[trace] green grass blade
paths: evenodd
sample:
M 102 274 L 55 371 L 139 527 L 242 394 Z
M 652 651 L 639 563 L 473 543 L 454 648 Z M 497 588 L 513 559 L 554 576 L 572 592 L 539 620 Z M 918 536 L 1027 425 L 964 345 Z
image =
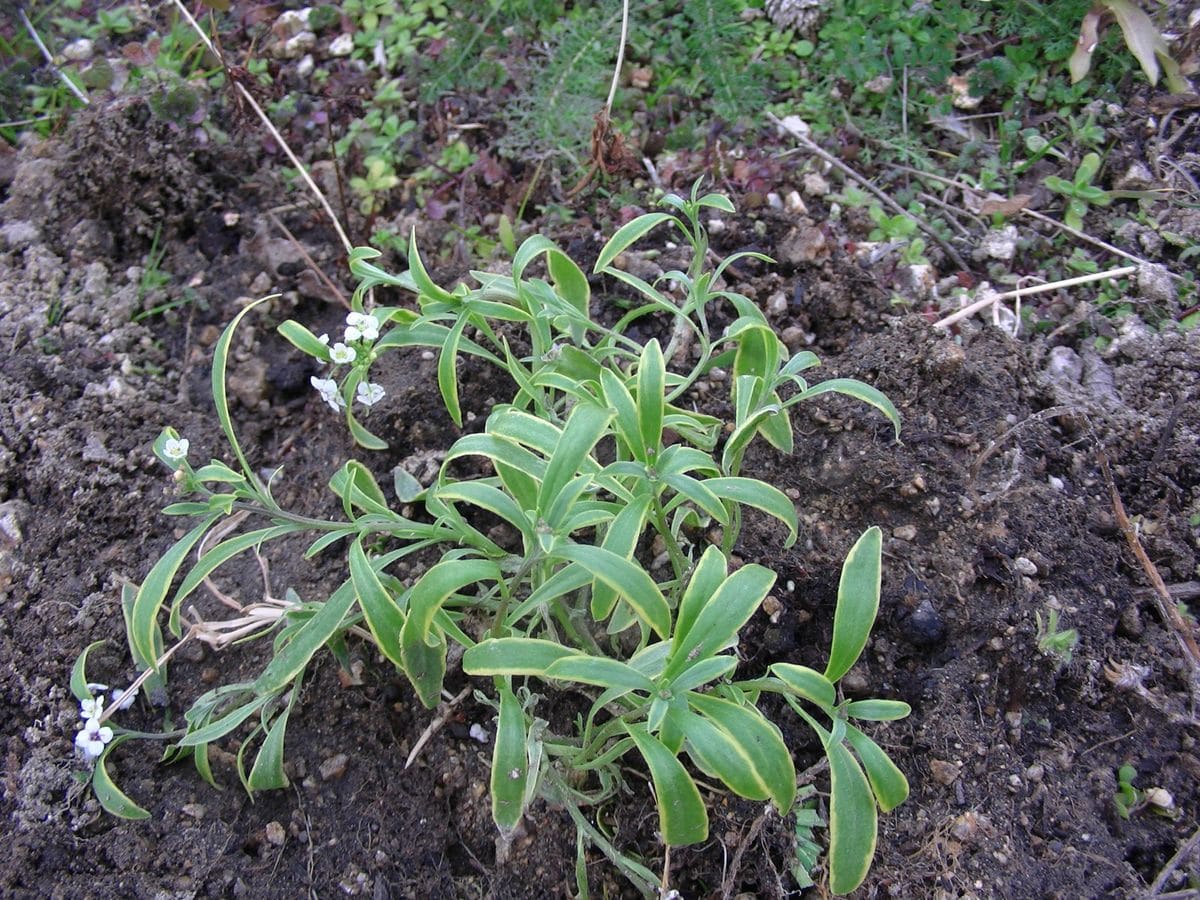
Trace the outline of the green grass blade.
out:
M 588 470 L 583 468 L 583 463 L 607 428 L 614 415 L 612 411 L 590 404 L 578 404 L 572 410 L 550 459 L 538 497 L 538 511 L 546 511 L 563 488 L 579 473 Z
M 843 566 L 839 585 L 830 656 L 824 675 L 830 682 L 836 682 L 854 665 L 866 644 L 878 610 L 881 585 L 881 557 L 882 533 L 878 526 L 873 526 L 862 535 L 851 549 Z
M 417 246 L 415 228 L 410 233 L 408 253 L 409 272 L 414 283 L 421 295 L 434 301 L 452 304 L 456 302 L 455 297 L 432 281 L 423 263 Z
M 246 781 L 246 786 L 249 791 L 273 790 L 288 787 L 289 781 L 284 770 L 284 745 L 286 729 L 291 708 L 291 703 L 276 718 L 268 730 Z
M 678 609 L 671 647 L 672 653 L 677 652 L 679 645 L 688 638 L 696 619 L 725 579 L 727 572 L 727 561 L 717 546 L 709 546 L 695 567 Z
M 459 318 L 448 334 L 446 342 L 441 349 L 437 366 L 437 379 L 444 404 L 455 425 L 462 428 L 462 416 L 459 398 L 457 370 L 458 346 L 468 319 L 464 316 Z

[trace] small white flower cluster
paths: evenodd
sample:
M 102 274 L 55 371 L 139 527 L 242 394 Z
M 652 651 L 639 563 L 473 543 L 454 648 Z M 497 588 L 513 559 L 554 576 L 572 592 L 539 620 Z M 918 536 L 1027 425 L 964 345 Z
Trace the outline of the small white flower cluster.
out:
M 347 316 L 343 342 L 335 342 L 329 349 L 330 359 L 335 366 L 353 364 L 364 354 L 369 353 L 369 348 L 355 348 L 349 344 L 360 342 L 372 342 L 378 339 L 380 332 L 380 322 L 374 315 L 351 311 Z M 336 379 L 311 376 L 310 382 L 323 401 L 339 413 L 347 407 Z M 385 396 L 385 390 L 378 384 L 367 382 L 357 384 L 355 400 L 364 406 L 371 407 Z M 326 333 L 318 339 L 324 344 L 329 345 L 330 339 Z
M 104 693 L 99 693 L 80 701 L 80 715 L 83 722 L 75 737 L 74 744 L 88 762 L 92 762 L 102 754 L 106 745 L 113 740 L 114 734 L 112 728 L 102 724 L 105 708 Z M 122 710 L 131 707 L 138 693 L 136 688 L 125 690 L 116 689 L 112 693 L 112 705 L 115 710 Z M 89 684 L 87 689 L 101 691 L 106 690 L 107 686 L 99 684 Z

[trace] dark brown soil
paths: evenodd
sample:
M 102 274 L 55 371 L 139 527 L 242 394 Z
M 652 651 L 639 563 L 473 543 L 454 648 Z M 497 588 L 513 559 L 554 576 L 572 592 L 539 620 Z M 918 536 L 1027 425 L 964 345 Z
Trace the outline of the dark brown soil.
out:
M 384 454 L 362 455 L 308 387 L 309 368 L 272 330 L 286 316 L 331 332 L 342 315 L 261 213 L 277 203 L 271 179 L 162 127 L 130 134 L 136 109 L 83 119 L 60 141 L 25 149 L 0 214 L 0 518 L 0 709 L 5 731 L 1 893 L 15 897 L 517 897 L 570 895 L 574 890 L 575 834 L 565 812 L 536 805 L 506 861 L 499 865 L 487 793 L 489 749 L 467 736 L 472 722 L 492 728 L 491 709 L 468 698 L 406 770 L 405 758 L 431 719 L 406 684 L 361 645 L 350 678 L 327 656 L 310 676 L 288 734 L 289 790 L 247 798 L 231 765 L 234 742 L 215 754 L 218 792 L 186 766 L 160 766 L 155 748 L 141 744 L 115 756 L 117 782 L 154 817 L 126 824 L 105 816 L 72 777 L 77 706 L 65 688 L 72 661 L 93 640 L 109 640 L 92 664 L 93 677 L 119 684 L 130 678 L 119 605 L 121 583 L 139 580 L 172 540 L 174 523 L 160 515 L 172 486 L 148 448 L 165 423 L 190 437 L 195 459 L 226 455 L 206 391 L 213 340 L 246 296 L 281 290 L 284 296 L 250 318 L 235 347 L 231 390 L 239 433 L 255 464 L 284 466 L 280 503 L 310 515 L 337 513 L 327 478 L 352 452 L 381 473 L 447 447 L 457 433 L 438 402 L 432 363 L 415 351 L 382 372 L 389 399 L 370 421 L 393 445 Z M 902 445 L 879 416 L 852 402 L 820 398 L 798 414 L 793 456 L 755 449 L 745 471 L 789 491 L 801 513 L 801 541 L 785 553 L 772 526 L 752 519 L 737 553 L 777 571 L 777 613 L 754 618 L 741 645 L 746 671 L 782 660 L 820 665 L 829 642 L 838 571 L 852 540 L 872 523 L 885 529 L 885 596 L 874 638 L 846 689 L 909 701 L 913 716 L 873 730 L 911 780 L 912 798 L 883 820 L 877 859 L 862 896 L 1137 897 L 1196 828 L 1198 762 L 1189 673 L 1118 528 L 1097 455 L 1103 448 L 1148 553 L 1169 586 L 1196 583 L 1200 464 L 1200 337 L 1128 328 L 1082 380 L 1055 376 L 1047 340 L 1013 341 L 994 328 L 969 325 L 948 336 L 914 315 L 898 316 L 870 271 L 834 247 L 818 261 L 746 268 L 736 288 L 765 304 L 780 289 L 793 301 L 773 316 L 781 334 L 807 334 L 825 363 L 817 377 L 854 376 L 885 390 L 904 416 Z M 733 798 L 716 798 L 710 843 L 673 854 L 674 885 L 686 896 L 782 896 L 792 889 L 793 823 Z M 177 717 L 210 682 L 260 670 L 263 649 L 254 645 L 220 654 L 196 650 L 174 665 L 167 710 Z M 271 557 L 271 590 L 318 598 L 340 572 L 332 555 L 307 563 L 295 551 Z M 610 810 L 618 844 L 662 865 L 647 791 Z M 1117 816 L 1116 769 L 1134 764 L 1138 787 L 1170 791 L 1176 812 Z M 1038 651 L 1035 614 L 1055 609 L 1081 639 L 1069 664 Z M 793 228 L 780 212 L 741 217 L 718 251 L 738 250 L 737 231 L 767 223 L 757 249 L 778 255 Z M 292 211 L 288 222 L 327 271 L 337 274 L 334 244 L 312 216 Z M 140 264 L 160 226 L 171 291 L 140 292 Z M 464 406 L 481 418 L 503 391 L 490 371 L 464 372 Z M 1104 675 L 1105 666 L 1144 665 L 1146 696 L 1116 689 Z M 817 760 L 817 746 L 796 720 L 782 720 L 801 769 Z M 590 858 L 589 881 L 600 896 L 630 890 L 606 863 Z M 256 567 L 217 579 L 248 600 L 263 590 Z M 550 236 L 584 256 L 599 248 L 580 226 Z M 189 303 L 133 323 L 130 317 L 180 295 L 189 284 Z M 1166 889 L 1185 887 L 1196 866 L 1186 860 Z M 133 716 L 153 728 L 164 711 L 147 705 Z M 129 201 L 112 197 L 134 182 Z

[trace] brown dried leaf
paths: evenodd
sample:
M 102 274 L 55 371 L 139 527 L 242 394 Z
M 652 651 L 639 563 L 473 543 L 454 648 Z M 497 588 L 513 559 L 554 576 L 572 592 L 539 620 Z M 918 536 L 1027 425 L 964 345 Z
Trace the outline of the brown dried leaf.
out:
M 1102 28 L 1102 19 L 1106 11 L 1103 5 L 1095 5 L 1085 14 L 1080 27 L 1080 34 L 1073 52 L 1068 63 L 1072 83 L 1077 83 L 1085 77 L 1090 69 L 1092 55 L 1099 41 Z
M 1025 194 L 1017 194 L 1010 198 L 991 197 L 984 199 L 979 208 L 979 214 L 987 216 L 998 214 L 1007 217 L 1014 216 L 1026 208 L 1033 196 Z

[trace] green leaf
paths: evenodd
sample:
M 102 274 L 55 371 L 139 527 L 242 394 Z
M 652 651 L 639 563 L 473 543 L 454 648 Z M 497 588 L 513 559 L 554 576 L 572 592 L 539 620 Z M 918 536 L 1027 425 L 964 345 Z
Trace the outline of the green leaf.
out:
M 850 550 L 842 569 L 834 620 L 832 646 L 829 660 L 824 675 L 830 682 L 836 682 L 854 665 L 866 644 L 878 610 L 881 584 L 881 557 L 882 533 L 878 526 L 873 526 L 864 533 Z
M 397 603 L 383 585 L 367 557 L 360 537 L 351 544 L 349 552 L 349 567 L 353 588 L 367 624 L 377 645 L 386 658 L 398 667 L 403 667 L 400 636 L 405 620 L 404 614 Z
M 238 313 L 224 330 L 214 347 L 211 377 L 211 391 L 221 427 L 246 477 L 254 485 L 260 485 L 257 477 L 251 468 L 239 444 L 233 427 L 228 404 L 226 381 L 228 360 L 232 339 L 237 327 L 245 316 L 256 307 L 279 295 L 269 295 L 249 304 Z
M 517 503 L 509 494 L 481 481 L 472 482 L 454 482 L 435 490 L 439 499 L 466 502 L 491 513 L 506 521 L 519 531 L 530 551 L 537 544 L 533 525 Z
M 317 359 L 327 363 L 331 361 L 328 346 L 322 342 L 308 329 L 303 325 L 293 320 L 286 320 L 277 327 L 278 333 L 294 346 L 302 352 Z
M 790 753 L 778 729 L 753 706 L 745 706 L 707 694 L 689 693 L 687 700 L 692 708 L 719 726 L 755 773 L 755 778 L 767 789 L 781 816 L 787 814 L 794 800 L 796 789 L 796 774 Z
M 846 738 L 854 749 L 862 763 L 880 809 L 884 812 L 888 812 L 900 805 L 908 797 L 909 787 L 906 777 L 879 745 L 860 730 L 848 724 L 846 728 Z
M 150 817 L 150 813 L 136 804 L 118 788 L 107 771 L 106 764 L 108 755 L 128 739 L 128 735 L 119 735 L 105 747 L 104 751 L 96 761 L 91 778 L 91 785 L 97 800 L 105 811 L 112 815 L 129 820 L 142 820 Z
M 623 688 L 653 693 L 656 689 L 653 682 L 637 670 L 625 663 L 612 659 L 581 654 L 562 657 L 549 666 L 546 672 L 547 676 L 554 679 L 567 680 L 609 688 Z
M 840 741 L 827 747 L 831 778 L 830 812 L 829 816 L 830 846 L 829 857 L 830 887 L 834 894 L 846 894 L 856 889 L 865 878 L 875 851 L 877 836 L 877 808 L 870 784 L 848 749 Z
M 637 382 L 637 406 L 639 426 L 642 438 L 642 442 L 648 453 L 656 453 L 661 444 L 665 399 L 665 386 L 666 374 L 665 363 L 661 349 L 657 339 L 653 339 L 644 346 L 638 369 Z
M 602 544 L 603 548 L 631 560 L 645 525 L 650 502 L 649 496 L 643 496 L 624 507 L 608 526 Z M 604 620 L 611 614 L 618 599 L 616 591 L 603 581 L 593 580 L 590 608 L 593 619 L 598 622 Z
M 421 259 L 416 241 L 415 227 L 410 233 L 408 256 L 410 274 L 421 295 L 437 302 L 452 304 L 456 302 L 455 296 L 445 290 L 432 281 Z
M 302 530 L 303 526 L 297 525 L 283 525 L 256 530 L 224 541 L 206 551 L 184 578 L 173 599 L 173 606 L 177 606 L 201 584 L 214 570 L 239 553 L 280 536 Z
M 739 659 L 732 655 L 720 655 L 700 660 L 687 668 L 672 680 L 669 685 L 671 692 L 676 694 L 692 690 L 728 674 L 736 668 Z
M 709 546 L 702 555 L 695 567 L 688 585 L 680 602 L 671 644 L 672 653 L 677 652 L 679 646 L 688 636 L 697 618 L 724 581 L 727 573 L 727 561 L 717 546 Z
M 663 222 L 675 219 L 668 213 L 648 213 L 639 216 L 620 228 L 609 240 L 602 249 L 593 268 L 594 272 L 599 273 L 608 268 L 614 259 L 622 252 L 655 227 Z
M 669 605 L 658 587 L 648 573 L 637 564 L 601 547 L 578 544 L 566 544 L 556 550 L 557 554 L 580 565 L 597 579 L 613 588 L 645 622 L 663 638 L 669 636 L 671 620 Z
M 671 657 L 664 673 L 668 679 L 679 673 L 689 662 L 716 654 L 734 641 L 738 632 L 759 606 L 775 581 L 775 573 L 757 564 L 748 564 L 739 569 L 724 581 L 700 611 L 685 637 L 672 647 Z
M 456 322 L 450 331 L 440 353 L 437 366 L 437 378 L 444 405 L 456 426 L 462 428 L 462 416 L 459 398 L 457 372 L 458 346 L 468 320 L 466 316 L 462 316 Z
M 130 621 L 130 641 L 145 660 L 157 660 L 156 639 L 159 635 L 157 617 L 172 582 L 187 555 L 220 516 L 211 515 L 190 531 L 170 548 L 154 565 L 141 586 L 134 601 Z
M 626 723 L 625 728 L 649 766 L 659 813 L 660 833 L 664 842 L 673 846 L 692 844 L 706 840 L 708 835 L 708 818 L 704 803 L 693 780 L 673 753 L 646 730 L 644 725 Z
M 273 699 L 273 695 L 263 695 L 251 699 L 212 722 L 184 735 L 179 742 L 180 747 L 193 747 L 210 743 L 230 733 L 253 715 L 261 710 L 266 703 Z
M 493 818 L 504 837 L 510 836 L 522 817 L 527 779 L 530 775 L 526 746 L 525 713 L 508 684 L 500 688 L 500 707 L 497 730 L 493 751 L 490 781 Z
M 559 493 L 582 470 L 583 463 L 607 428 L 613 416 L 612 412 L 595 405 L 579 403 L 572 409 L 548 464 L 538 497 L 538 511 L 546 512 Z
M 764 482 L 755 479 L 740 477 L 722 477 L 705 480 L 704 484 L 712 493 L 724 500 L 730 500 L 759 510 L 777 519 L 788 527 L 788 537 L 784 544 L 784 548 L 793 546 L 797 538 L 798 529 L 795 505 L 782 491 Z
M 268 730 L 246 781 L 247 790 L 253 791 L 281 789 L 289 786 L 289 781 L 284 771 L 284 743 L 287 724 L 291 708 L 290 703 L 276 718 Z
M 637 407 L 632 395 L 623 381 L 609 369 L 605 368 L 600 374 L 603 396 L 606 404 L 615 412 L 617 433 L 627 446 L 632 456 L 643 463 L 647 463 L 649 459 L 639 423 Z
M 328 642 L 338 630 L 356 599 L 356 595 L 350 582 L 345 582 L 299 630 L 288 644 L 278 652 L 253 684 L 254 692 L 260 696 L 278 694 L 300 674 L 317 651 Z
M 836 700 L 836 691 L 833 682 L 820 673 L 808 667 L 786 663 L 777 663 L 770 666 L 770 671 L 782 681 L 790 689 L 799 695 L 828 711 L 832 710 Z
M 760 801 L 768 799 L 770 792 L 755 764 L 755 760 L 748 754 L 747 750 L 726 731 L 707 719 L 694 713 L 688 712 L 674 715 L 674 721 L 681 726 L 688 752 L 698 768 L 706 775 L 717 778 L 738 795 L 748 799 Z
M 547 252 L 547 263 L 549 272 L 560 294 L 585 318 L 589 316 L 590 288 L 586 276 L 574 261 L 560 250 L 554 249 Z
M 352 411 L 348 407 L 347 412 L 347 425 L 351 435 L 356 444 L 368 450 L 383 450 L 388 448 L 387 442 L 379 438 L 359 423 Z
M 907 703 L 900 701 L 874 699 L 872 700 L 850 701 L 843 706 L 844 713 L 851 718 L 876 721 L 886 721 L 902 719 L 911 713 L 911 707 Z
M 463 671 L 470 675 L 540 676 L 547 677 L 546 672 L 554 662 L 574 653 L 571 649 L 553 641 L 527 638 L 494 638 L 485 640 L 466 650 L 462 661 Z
M 836 378 L 819 383 L 796 395 L 788 401 L 789 405 L 800 400 L 806 400 L 823 393 L 836 392 L 864 402 L 882 411 L 893 425 L 896 441 L 900 439 L 901 423 L 899 413 L 889 399 L 878 389 L 854 379 Z
M 105 644 L 106 640 L 97 640 L 86 647 L 80 654 L 73 665 L 69 684 L 72 695 L 81 702 L 94 697 L 87 687 L 88 681 L 86 674 L 86 664 L 88 656 L 92 651 Z
M 214 461 L 196 470 L 193 475 L 197 481 L 207 483 L 211 482 L 233 484 L 243 484 L 246 480 L 244 476 L 236 472 L 220 461 Z

